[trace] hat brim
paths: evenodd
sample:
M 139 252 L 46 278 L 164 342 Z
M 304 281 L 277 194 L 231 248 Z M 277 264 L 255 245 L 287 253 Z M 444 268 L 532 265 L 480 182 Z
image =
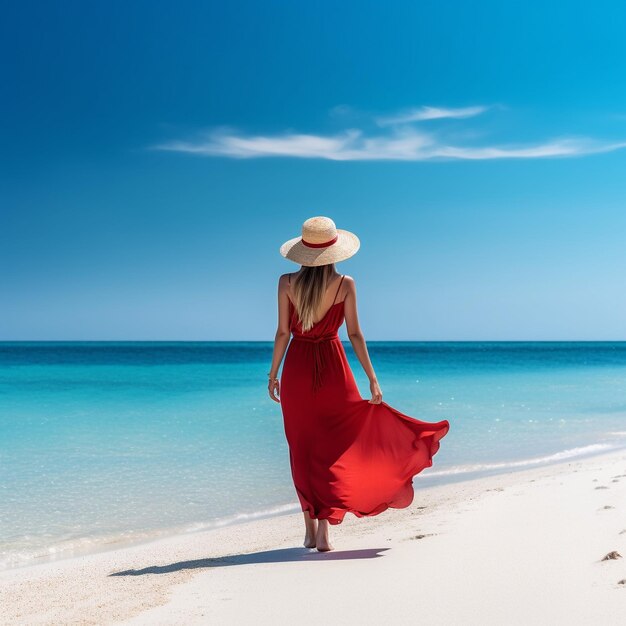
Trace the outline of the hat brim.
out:
M 349 231 L 337 229 L 337 240 L 329 246 L 322 248 L 314 248 L 306 246 L 302 241 L 302 237 L 297 237 L 289 240 L 280 247 L 280 252 L 282 256 L 294 262 L 304 266 L 319 266 L 339 262 L 351 257 L 357 252 L 360 246 L 360 241 L 357 236 Z

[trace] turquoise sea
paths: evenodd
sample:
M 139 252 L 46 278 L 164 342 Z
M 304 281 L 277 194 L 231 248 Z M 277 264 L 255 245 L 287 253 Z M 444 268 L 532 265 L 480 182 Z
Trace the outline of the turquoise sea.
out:
M 179 532 L 187 532 L 262 516 L 299 511 L 291 479 L 280 408 L 267 397 L 266 382 L 272 343 L 105 342 L 63 343 L 0 342 L 0 567 L 13 567 Z M 414 479 L 418 500 L 420 486 L 538 465 L 626 446 L 626 343 L 368 343 L 386 401 L 403 412 L 426 421 L 450 420 L 451 427 L 432 466 Z M 348 344 L 345 344 L 364 398 L 369 388 Z

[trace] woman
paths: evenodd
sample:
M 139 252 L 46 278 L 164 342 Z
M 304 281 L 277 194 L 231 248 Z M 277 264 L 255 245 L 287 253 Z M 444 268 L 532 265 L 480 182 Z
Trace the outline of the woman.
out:
M 334 549 L 329 540 L 329 524 L 340 524 L 348 511 L 359 517 L 376 515 L 389 508 L 406 508 L 414 498 L 412 477 L 432 464 L 432 458 L 439 448 L 439 441 L 449 430 L 448 420 L 428 424 L 403 414 L 382 401 L 382 392 L 372 365 L 358 319 L 355 283 L 351 277 L 338 275 L 334 264 L 355 255 L 361 244 L 355 234 L 337 228 L 328 217 L 313 217 L 303 223 L 302 236 L 287 241 L 280 249 L 281 255 L 303 266 L 296 273 L 280 276 L 278 291 L 278 324 L 268 385 L 270 397 L 281 404 L 294 484 L 303 512 L 306 527 L 304 545 L 322 552 Z M 354 351 L 370 382 L 371 400 L 361 398 L 337 331 L 344 320 Z M 289 343 L 280 381 L 277 372 Z

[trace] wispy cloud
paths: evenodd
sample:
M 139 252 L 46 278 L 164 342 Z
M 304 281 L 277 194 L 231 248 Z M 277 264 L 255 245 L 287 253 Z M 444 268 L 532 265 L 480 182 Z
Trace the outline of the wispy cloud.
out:
M 473 117 L 481 114 L 488 110 L 489 106 L 475 106 L 460 108 L 446 108 L 424 106 L 389 116 L 377 117 L 376 122 L 381 126 L 385 126 L 410 123 L 412 122 L 451 118 L 459 119 Z
M 468 107 L 464 109 L 436 109 L 432 107 L 423 107 L 412 112 L 409 122 L 409 114 L 390 116 L 387 120 L 397 120 L 382 125 L 390 127 L 376 134 L 369 134 L 360 129 L 348 129 L 332 135 L 289 133 L 270 135 L 248 135 L 226 128 L 217 129 L 188 140 L 175 140 L 152 146 L 157 150 L 183 153 L 201 156 L 243 159 L 269 157 L 274 157 L 352 161 L 391 160 L 400 161 L 520 159 L 577 156 L 618 150 L 626 147 L 626 142 L 606 142 L 584 137 L 568 137 L 554 138 L 532 144 L 465 145 L 447 138 L 442 129 L 425 131 L 422 127 L 417 128 L 411 121 L 452 117 L 472 117 L 484 111 L 489 107 Z M 418 118 L 418 114 L 431 116 Z

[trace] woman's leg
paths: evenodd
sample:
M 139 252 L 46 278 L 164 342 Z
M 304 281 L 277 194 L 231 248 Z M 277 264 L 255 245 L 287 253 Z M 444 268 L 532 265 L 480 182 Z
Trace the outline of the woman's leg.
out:
M 329 551 L 334 549 L 330 542 L 329 537 L 329 524 L 328 520 L 323 519 L 318 521 L 318 526 L 316 536 L 316 541 L 315 541 L 318 551 Z
M 316 546 L 317 523 L 316 519 L 311 518 L 308 511 L 303 512 L 306 530 L 305 535 L 304 546 L 308 548 L 315 548 Z

